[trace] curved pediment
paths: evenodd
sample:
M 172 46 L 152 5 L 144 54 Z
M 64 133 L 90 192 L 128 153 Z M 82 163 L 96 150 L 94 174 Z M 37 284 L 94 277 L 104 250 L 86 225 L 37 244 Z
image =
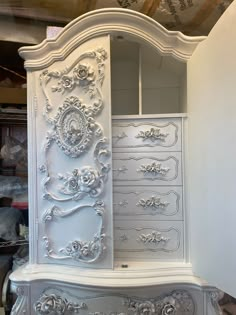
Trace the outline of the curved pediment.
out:
M 59 60 L 63 60 L 67 55 L 83 42 L 94 37 L 105 34 L 124 35 L 138 42 L 146 43 L 154 47 L 163 55 L 168 55 L 182 61 L 188 60 L 197 46 L 206 37 L 189 37 L 179 32 L 166 30 L 164 27 L 152 19 L 140 13 L 131 10 L 110 8 L 92 11 L 74 20 L 65 27 L 56 38 L 50 39 L 46 39 L 39 45 L 28 47 L 24 47 L 19 50 L 20 56 L 26 60 L 25 65 L 27 69 L 37 70 L 48 66 L 54 62 Z

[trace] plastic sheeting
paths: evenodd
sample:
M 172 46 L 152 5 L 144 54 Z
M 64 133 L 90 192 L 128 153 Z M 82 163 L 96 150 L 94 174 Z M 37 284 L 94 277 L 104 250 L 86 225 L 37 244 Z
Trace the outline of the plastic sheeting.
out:
M 6 241 L 10 241 L 17 240 L 19 239 L 18 232 L 17 232 L 19 225 L 20 222 L 23 222 L 23 217 L 20 211 L 14 208 L 5 207 L 1 207 L 0 210 L 0 238 Z
M 18 195 L 26 194 L 28 190 L 28 183 L 26 179 L 24 179 L 14 176 L 4 176 L 0 175 L 0 198 L 3 197 L 9 197 L 11 198 Z
M 111 7 L 126 8 L 141 12 L 151 17 L 163 25 L 170 30 L 177 30 L 189 35 L 207 35 L 222 14 L 234 0 L 76 0 L 68 2 L 63 0 L 44 0 L 40 1 L 24 0 L 2 0 L 0 3 L 0 14 L 29 18 L 35 20 L 47 21 L 48 25 L 57 22 L 65 24 L 77 17 L 87 12 L 92 10 Z M 34 27 L 35 23 L 31 25 Z

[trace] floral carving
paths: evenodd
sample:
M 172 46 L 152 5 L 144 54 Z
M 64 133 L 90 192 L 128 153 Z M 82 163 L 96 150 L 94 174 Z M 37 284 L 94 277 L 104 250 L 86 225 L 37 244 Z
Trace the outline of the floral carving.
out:
M 188 292 L 184 291 L 173 291 L 171 294 L 162 296 L 154 299 L 147 300 L 143 300 L 136 298 L 129 298 L 124 302 L 128 306 L 128 310 L 133 312 L 136 315 L 180 315 L 184 314 L 189 315 L 194 315 L 194 304 L 192 299 Z
M 158 128 L 151 128 L 150 130 L 144 131 L 140 131 L 136 138 L 142 138 L 144 140 L 149 139 L 153 142 L 157 140 L 164 141 L 165 141 L 165 138 L 169 135 L 166 133 L 161 133 L 160 129 Z
M 97 49 L 83 53 L 71 66 L 60 70 L 52 70 L 54 71 L 44 70 L 40 75 L 40 82 L 45 99 L 45 105 L 43 114 L 47 122 L 55 126 L 55 119 L 49 115 L 53 108 L 53 105 L 48 92 L 47 88 L 51 82 L 56 83 L 55 85 L 50 85 L 52 92 L 57 92 L 64 93 L 73 91 L 76 87 L 80 89 L 79 93 L 75 93 L 80 95 L 88 93 L 91 100 L 93 100 L 91 105 L 87 106 L 85 113 L 88 112 L 92 112 L 92 116 L 88 113 L 90 117 L 99 113 L 102 109 L 103 103 L 101 88 L 105 75 L 105 61 L 107 58 L 107 52 L 102 47 L 98 47 Z M 84 59 L 92 59 L 96 61 L 96 65 L 88 62 L 90 61 L 84 62 Z
M 89 310 L 90 306 L 88 302 L 99 297 L 100 300 L 105 302 L 111 297 L 122 298 L 123 305 L 120 305 L 121 309 L 119 310 L 118 305 L 114 311 L 110 310 L 106 312 L 101 311 L 89 312 L 90 315 L 125 315 L 129 314 L 140 315 L 195 315 L 195 309 L 193 300 L 191 296 L 188 292 L 183 290 L 175 291 L 150 299 L 144 299 L 137 297 L 130 297 L 122 295 L 111 295 L 87 296 L 82 299 L 86 302 L 80 302 L 81 298 L 63 290 L 52 288 L 48 288 L 34 305 L 35 312 L 39 315 L 66 315 L 72 313 L 79 313 L 80 310 Z M 77 303 L 68 301 L 70 297 L 78 301 Z
M 62 70 L 50 71 L 45 71 L 41 74 L 40 78 L 42 87 L 45 87 L 49 81 L 53 78 L 57 80 L 57 84 L 51 87 L 52 92 L 63 92 L 72 90 L 76 87 L 80 87 L 90 94 L 91 97 L 95 97 L 98 91 L 95 85 L 96 77 L 98 82 L 102 85 L 104 79 L 104 75 L 105 67 L 104 62 L 107 58 L 107 53 L 104 49 L 100 47 L 93 51 L 87 52 L 81 55 L 71 67 Z M 97 70 L 88 62 L 81 61 L 86 58 L 89 59 L 95 59 L 97 63 Z M 51 107 L 47 108 L 50 112 Z
M 63 75 L 60 82 L 61 82 L 62 87 L 65 89 L 67 89 L 72 90 L 74 86 L 75 83 L 73 78 L 67 75 Z
M 11 315 L 26 314 L 28 314 L 30 306 L 29 299 L 29 291 L 28 287 L 25 287 L 21 286 L 16 288 L 17 299 L 14 304 L 11 311 Z
M 80 63 L 77 67 L 74 68 L 73 73 L 73 74 L 75 81 L 81 81 L 78 83 L 88 84 L 94 80 L 95 78 L 95 76 L 93 68 L 88 64 L 84 64 Z
M 213 290 L 215 291 L 209 291 L 208 294 L 210 298 L 211 302 L 212 305 L 217 315 L 222 315 L 222 311 L 220 305 L 219 306 L 219 301 L 222 297 L 223 298 L 224 293 L 223 292 L 218 290 Z
M 46 251 L 46 256 L 56 259 L 67 259 L 69 258 L 81 262 L 91 263 L 97 260 L 105 250 L 105 247 L 103 243 L 106 235 L 103 232 L 103 215 L 105 210 L 105 206 L 103 200 L 98 200 L 92 205 L 85 205 L 73 208 L 69 210 L 64 210 L 55 205 L 44 213 L 42 218 L 45 223 L 45 235 L 43 239 Z M 80 211 L 85 208 L 92 208 L 101 219 L 98 228 L 98 232 L 93 236 L 93 240 L 89 240 L 87 241 L 76 239 L 70 242 L 66 247 L 59 250 L 60 255 L 55 253 L 52 247 L 51 241 L 48 236 L 48 232 L 49 224 L 54 221 L 57 222 L 56 218 L 61 217 L 66 217 L 71 215 Z
M 80 172 L 80 181 L 82 188 L 81 190 L 90 191 L 97 187 L 99 182 L 99 175 L 97 171 L 89 167 L 84 167 Z
M 150 243 L 159 244 L 161 242 L 166 242 L 170 239 L 165 237 L 159 232 L 157 231 L 153 231 L 150 233 L 146 234 L 142 234 L 139 236 L 138 241 L 140 241 L 146 244 L 146 243 Z
M 80 309 L 84 309 L 88 306 L 84 303 L 79 304 L 71 302 L 68 302 L 67 299 L 61 297 L 54 294 L 44 294 L 34 305 L 34 309 L 37 314 L 44 315 L 51 314 L 60 315 L 64 315 L 67 311 L 71 313 L 78 313 Z
M 156 175 L 161 175 L 165 176 L 168 172 L 170 169 L 166 167 L 162 167 L 161 163 L 159 163 L 153 162 L 152 164 L 144 165 L 142 164 L 138 170 L 136 171 L 141 172 L 143 172 L 145 174 L 150 173 Z
M 64 183 L 58 187 L 58 191 L 62 194 L 68 196 L 65 198 L 61 198 L 55 194 L 51 193 L 48 187 L 50 181 L 45 181 L 44 188 L 45 191 L 44 198 L 50 200 L 64 201 L 73 200 L 79 200 L 88 195 L 93 198 L 97 197 L 103 192 L 104 188 L 104 184 L 107 179 L 107 175 L 110 169 L 110 165 L 103 162 L 110 154 L 109 150 L 107 148 L 107 139 L 102 137 L 97 143 L 94 152 L 94 160 L 97 166 L 93 167 L 89 166 L 85 166 L 81 169 L 77 168 L 70 172 L 64 174 L 58 173 L 58 179 Z M 48 178 L 50 179 L 50 175 Z
M 129 310 L 134 312 L 135 315 L 150 315 L 155 313 L 155 305 L 151 301 L 147 301 L 139 302 L 130 300 L 129 303 Z
M 83 195 L 87 194 L 91 197 L 96 197 L 100 195 L 103 190 L 103 178 L 104 176 L 97 171 L 97 170 L 90 167 L 85 167 L 80 170 L 81 169 L 74 169 L 72 173 L 73 174 L 67 174 L 64 176 L 60 175 L 62 176 L 59 178 L 64 180 L 64 185 L 61 189 L 60 192 L 64 194 L 71 195 L 73 195 L 73 200 L 77 200 L 81 199 Z
M 162 315 L 172 315 L 176 314 L 176 309 L 174 305 L 169 303 L 168 303 L 166 304 L 165 304 L 162 310 Z
M 75 240 L 70 243 L 64 250 L 64 248 L 59 251 L 66 256 L 70 256 L 72 259 L 80 261 L 82 260 L 85 261 L 90 261 L 97 257 L 102 252 L 104 248 L 102 244 L 102 242 L 105 236 L 105 234 L 101 234 L 99 235 L 95 235 L 93 241 L 86 242 L 86 241 Z
M 144 200 L 146 199 L 140 199 L 136 205 L 138 206 L 142 206 L 144 208 L 151 208 L 155 210 L 158 209 L 165 209 L 168 205 L 170 203 L 164 202 L 162 202 L 160 197 L 151 196 L 151 198 Z

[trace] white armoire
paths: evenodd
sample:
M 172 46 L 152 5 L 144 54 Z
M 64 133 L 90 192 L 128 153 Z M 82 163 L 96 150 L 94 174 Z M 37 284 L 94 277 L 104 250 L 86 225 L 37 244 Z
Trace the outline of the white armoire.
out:
M 18 297 L 11 314 L 60 315 L 76 314 L 87 315 L 135 314 L 140 315 L 201 315 L 220 314 L 218 303 L 221 294 L 216 287 L 236 296 L 235 266 L 236 258 L 234 247 L 235 233 L 235 200 L 236 175 L 234 138 L 236 134 L 235 114 L 236 44 L 232 39 L 235 33 L 236 3 L 233 3 L 216 25 L 208 37 L 188 37 L 178 32 L 168 31 L 148 17 L 133 11 L 121 9 L 104 9 L 90 12 L 68 24 L 55 38 L 47 39 L 37 46 L 21 48 L 20 55 L 24 58 L 27 71 L 28 99 L 29 202 L 30 214 L 30 259 L 28 264 L 11 275 L 12 285 Z

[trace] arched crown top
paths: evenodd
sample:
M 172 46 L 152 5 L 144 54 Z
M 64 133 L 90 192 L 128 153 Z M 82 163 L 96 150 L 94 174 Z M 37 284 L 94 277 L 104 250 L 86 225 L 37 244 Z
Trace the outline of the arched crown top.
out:
M 41 43 L 37 45 L 28 47 L 24 47 L 19 50 L 21 57 L 25 59 L 25 66 L 27 69 L 38 70 L 48 66 L 55 61 L 64 59 L 70 52 L 83 42 L 93 37 L 106 34 L 119 33 L 127 34 L 140 42 L 145 42 L 150 45 L 155 47 L 162 55 L 169 55 L 182 61 L 188 60 L 197 46 L 206 37 L 190 37 L 176 31 L 168 31 L 161 25 L 149 17 L 138 12 L 126 9 L 109 8 L 92 11 L 72 21 L 60 32 L 56 38 L 50 39 L 46 39 Z

